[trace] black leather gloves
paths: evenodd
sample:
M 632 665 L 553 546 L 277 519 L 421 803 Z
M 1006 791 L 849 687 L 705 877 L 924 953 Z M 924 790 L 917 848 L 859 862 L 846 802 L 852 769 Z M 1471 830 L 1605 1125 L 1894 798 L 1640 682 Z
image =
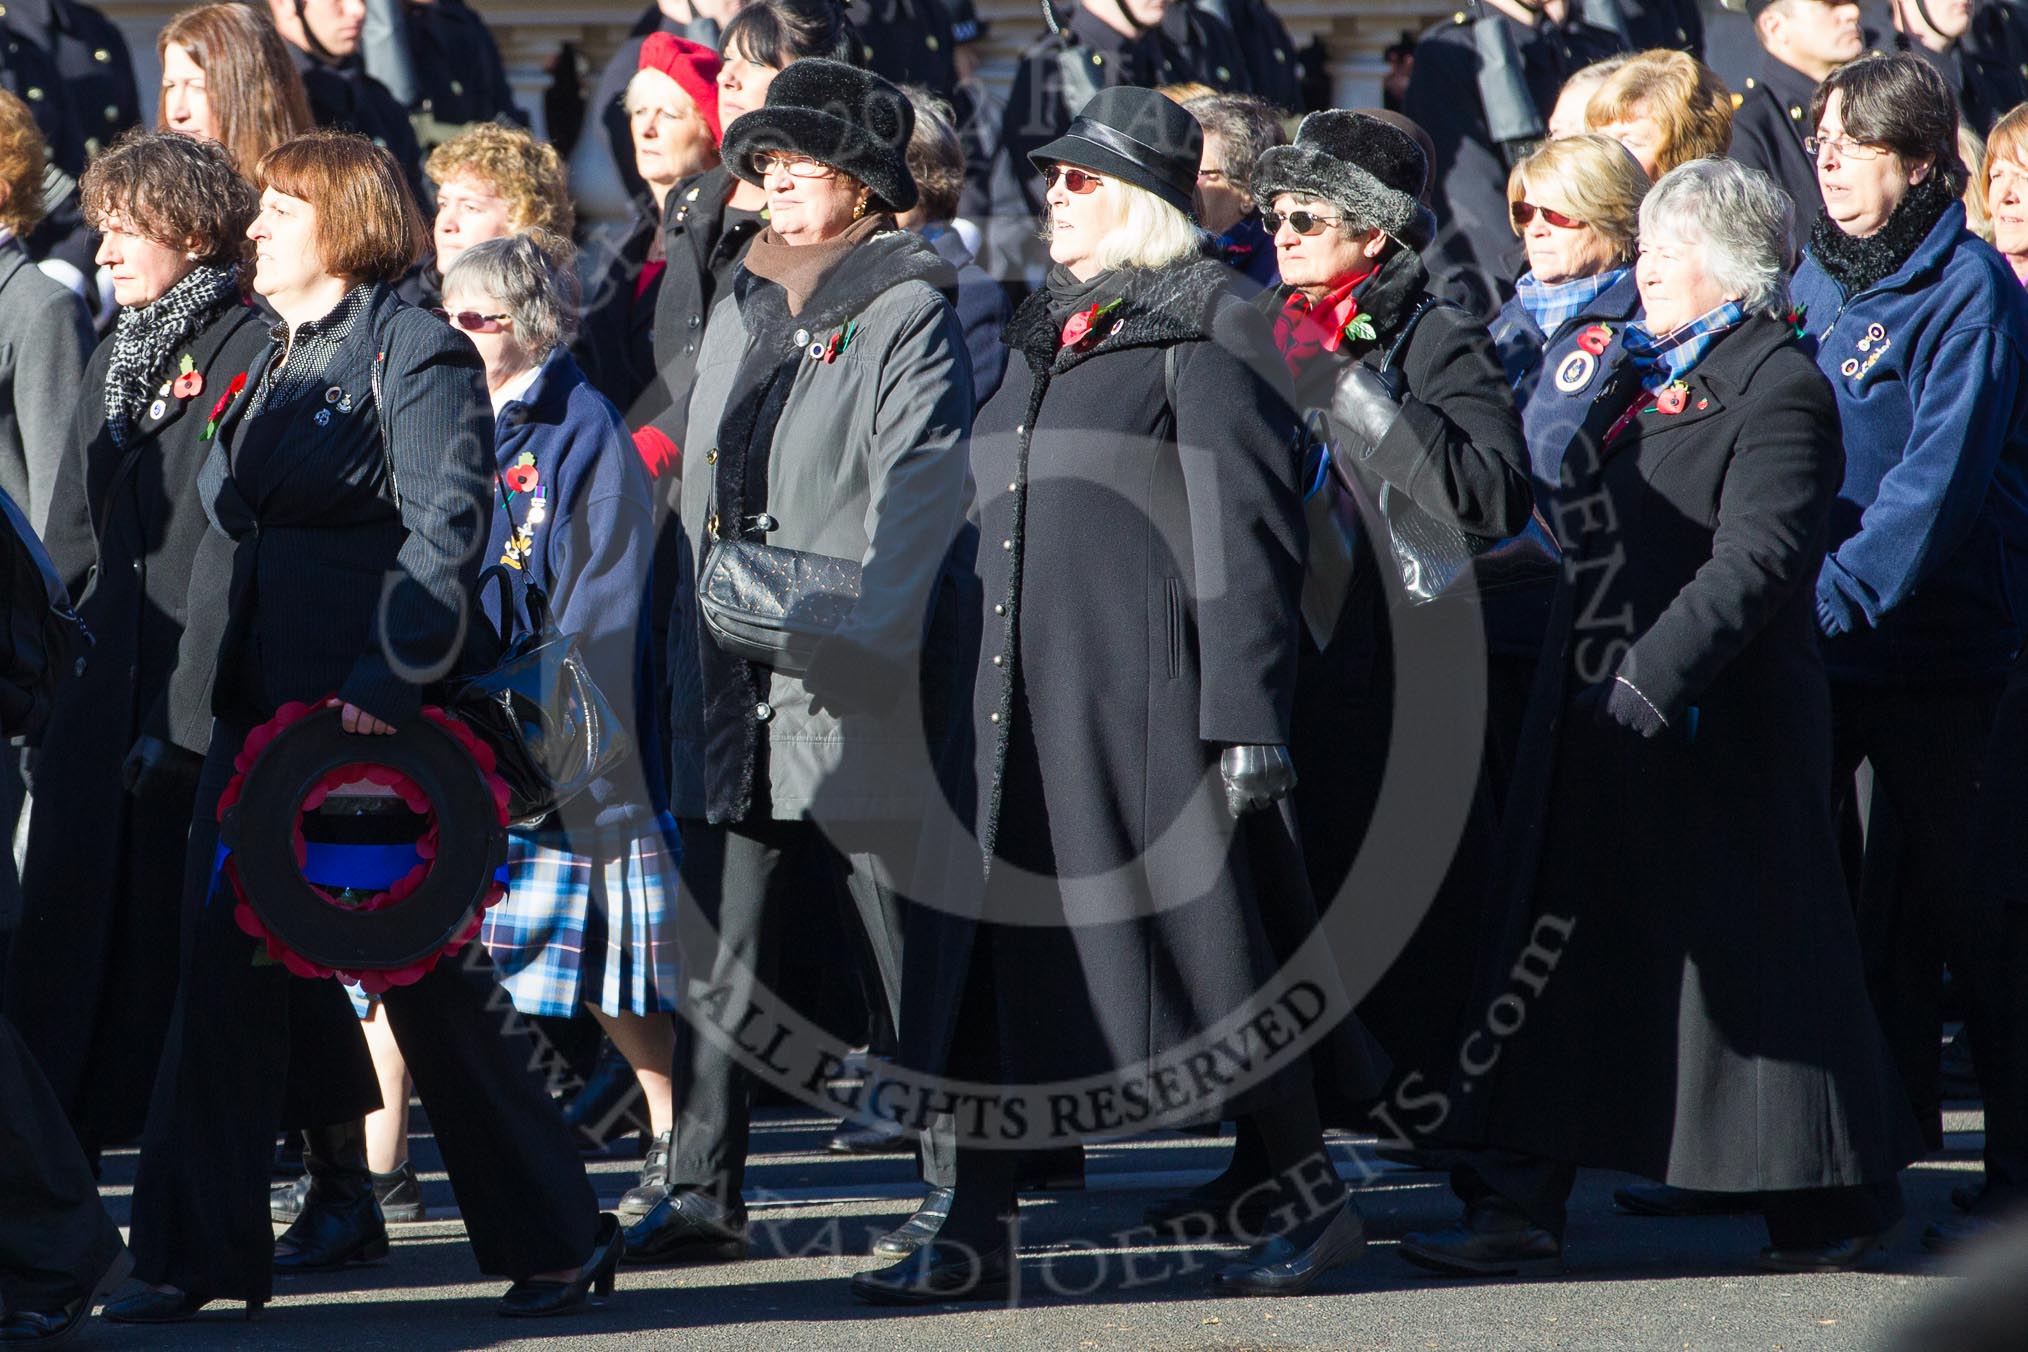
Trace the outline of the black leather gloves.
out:
M 121 782 L 127 792 L 139 798 L 168 799 L 194 794 L 204 758 L 184 748 L 149 735 L 142 735 L 133 745 L 121 766 Z
M 1650 740 L 1669 728 L 1669 724 L 1633 683 L 1625 678 L 1617 677 L 1586 687 L 1573 700 L 1574 708 L 1588 712 L 1599 726 L 1622 728 Z
M 1265 808 L 1288 794 L 1297 782 L 1296 771 L 1285 747 L 1278 745 L 1232 745 L 1221 753 L 1220 772 L 1229 809 L 1236 818 Z
M 1400 373 L 1395 371 L 1382 372 L 1362 362 L 1352 362 L 1337 377 L 1329 409 L 1332 428 L 1341 450 L 1357 460 L 1363 460 L 1372 453 L 1399 417 L 1402 392 Z

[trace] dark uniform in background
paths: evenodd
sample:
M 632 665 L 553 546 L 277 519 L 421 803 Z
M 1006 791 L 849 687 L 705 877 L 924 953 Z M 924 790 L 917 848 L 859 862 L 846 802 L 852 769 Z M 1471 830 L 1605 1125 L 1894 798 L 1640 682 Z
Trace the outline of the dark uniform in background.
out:
M 1763 51 L 1758 65 L 1736 94 L 1730 157 L 1744 165 L 1765 171 L 1794 201 L 1797 233 L 1804 237 L 1823 206 L 1813 158 L 1804 151 L 1803 141 L 1814 134 L 1809 108 L 1817 85 L 1808 75 Z
M 1430 198 L 1440 226 L 1436 242 L 1424 252 L 1434 292 L 1459 303 L 1489 323 L 1524 269 L 1522 248 L 1508 221 L 1506 186 L 1510 167 L 1534 148 L 1563 81 L 1575 70 L 1624 49 L 1618 35 L 1580 20 L 1574 7 L 1562 26 L 1543 18 L 1530 26 L 1488 9 L 1489 23 L 1504 27 L 1521 85 L 1518 94 L 1533 105 L 1512 110 L 1524 119 L 1533 112 L 1534 136 L 1495 140 L 1482 90 L 1480 44 L 1499 34 L 1480 30 L 1479 14 L 1463 8 L 1425 33 L 1417 45 L 1404 111 L 1431 135 L 1438 172 Z
M 304 84 L 312 118 L 316 126 L 359 132 L 392 153 L 425 211 L 433 200 L 421 172 L 421 153 L 407 110 L 384 85 L 367 73 L 363 61 L 356 56 L 335 62 L 323 60 L 290 43 L 290 51 Z
M 2000 116 L 2028 98 L 2028 52 L 2009 23 L 1982 25 L 1975 9 L 1973 24 L 1964 36 L 1941 52 L 1932 51 L 1907 35 L 1896 35 L 1897 47 L 1923 59 L 1939 72 L 1956 99 L 1962 123 L 1984 137 Z
M 76 117 L 82 153 L 86 158 L 141 121 L 141 105 L 129 50 L 117 27 L 96 9 L 73 0 L 7 0 L 3 10 L 8 29 L 35 45 L 52 61 Z M 82 171 L 82 161 L 62 167 L 74 176 Z
M 1207 14 L 1231 32 L 1244 67 L 1248 91 L 1288 113 L 1305 111 L 1302 86 L 1306 71 L 1290 33 L 1265 0 L 1188 0 L 1188 7 Z
M 405 6 L 410 47 L 416 80 L 416 100 L 410 110 L 415 137 L 423 153 L 451 139 L 476 122 L 497 121 L 527 126 L 527 118 L 516 105 L 498 46 L 482 17 L 462 0 L 410 0 Z
M 74 87 L 49 48 L 35 37 L 33 10 L 24 18 L 29 27 L 16 26 L 17 5 L 6 5 L 0 11 L 0 86 L 24 101 L 41 130 L 49 161 L 44 183 L 45 217 L 23 242 L 31 257 L 39 263 L 57 259 L 76 273 L 73 284 L 91 305 L 97 298 L 88 279 L 95 273 L 95 243 L 83 220 L 75 183 L 87 160 L 87 122 L 72 97 Z M 106 63 L 92 61 L 93 48 L 83 56 L 94 65 L 114 66 L 115 49 L 108 45 Z M 104 24 L 96 13 L 74 5 L 69 7 Z M 96 91 L 93 83 L 80 86 L 88 97 Z M 76 63 L 77 48 L 65 47 Z
M 1619 6 L 1633 51 L 1642 51 L 1661 48 L 1681 50 L 1701 60 L 1704 52 L 1704 21 L 1696 0 L 1619 0 Z
M 921 85 L 948 102 L 953 98 L 957 84 L 954 37 L 950 12 L 942 0 L 855 0 L 847 14 L 857 37 L 857 62 L 898 85 Z

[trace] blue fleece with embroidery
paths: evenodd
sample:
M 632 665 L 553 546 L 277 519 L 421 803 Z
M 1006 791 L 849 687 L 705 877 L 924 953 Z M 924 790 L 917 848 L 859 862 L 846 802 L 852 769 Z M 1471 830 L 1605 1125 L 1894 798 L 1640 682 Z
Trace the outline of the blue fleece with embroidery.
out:
M 596 781 L 587 792 L 598 808 L 594 824 L 601 830 L 645 829 L 667 803 L 651 718 L 636 717 L 636 710 L 655 708 L 649 699 L 647 598 L 653 547 L 653 508 L 646 472 L 615 407 L 592 387 L 567 351 L 558 346 L 549 356 L 532 386 L 500 410 L 496 425 L 497 460 L 503 476 L 532 454 L 538 479 L 537 490 L 512 494 L 511 513 L 533 534 L 533 548 L 516 580 L 531 578 L 546 591 L 558 629 L 577 638 L 593 679 L 636 744 L 616 779 Z M 499 563 L 507 549 L 510 517 L 496 497 L 492 534 L 482 566 Z M 488 618 L 498 626 L 498 590 L 488 586 L 480 598 Z M 528 624 L 524 587 L 517 585 L 514 598 L 520 625 Z M 540 500 L 542 521 L 530 524 L 529 507 Z
M 1828 668 L 1837 680 L 1900 682 L 2002 674 L 2018 645 L 2028 579 L 2028 296 L 1998 253 L 1966 231 L 1963 207 L 1953 203 L 1898 271 L 1853 297 L 1812 258 L 1806 258 L 1791 287 L 1820 367 L 1836 390 L 1843 428 L 1847 473 L 1831 518 L 1830 551 L 1816 584 L 1816 604 Z

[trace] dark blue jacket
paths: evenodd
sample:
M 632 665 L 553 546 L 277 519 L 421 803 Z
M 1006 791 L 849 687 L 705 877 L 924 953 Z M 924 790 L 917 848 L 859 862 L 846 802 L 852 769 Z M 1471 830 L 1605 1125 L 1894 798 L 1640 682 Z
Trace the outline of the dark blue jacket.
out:
M 2028 323 L 2028 297 L 1997 252 L 1965 231 L 1964 209 L 1953 203 L 1900 270 L 1853 298 L 1810 257 L 1792 284 L 1820 368 L 1833 383 L 1840 409 L 1848 468 L 1830 526 L 1831 551 L 1816 582 L 1817 612 L 1830 672 L 1836 679 L 1886 681 L 2004 673 L 2019 642 L 2022 605 L 2028 601 Z
M 1516 296 L 1508 299 L 1489 330 L 1521 414 L 1537 511 L 1546 515 L 1551 509 L 1566 451 L 1581 429 L 1592 406 L 1623 359 L 1623 330 L 1642 313 L 1633 271 L 1598 296 L 1573 319 L 1546 335 Z M 1487 596 L 1482 604 L 1489 646 L 1496 653 L 1533 656 L 1541 647 L 1556 584 L 1552 579 L 1539 588 L 1518 589 Z M 1605 324 L 1611 332 L 1605 352 L 1596 356 L 1582 352 L 1579 337 L 1594 324 Z
M 1215 240 L 1215 245 L 1222 260 L 1264 290 L 1271 290 L 1280 285 L 1279 263 L 1272 237 L 1257 214 L 1249 214 Z
M 499 411 L 495 435 L 498 466 L 504 475 L 531 454 L 539 481 L 532 492 L 516 492 L 507 506 L 496 510 L 482 567 L 501 563 L 507 547 L 510 515 L 535 537 L 525 572 L 546 592 L 558 629 L 577 638 L 593 679 L 636 746 L 615 780 L 596 781 L 587 793 L 597 808 L 595 821 L 566 820 L 574 830 L 643 825 L 666 805 L 651 721 L 637 718 L 647 670 L 645 607 L 652 555 L 652 504 L 645 470 L 615 407 L 591 386 L 567 351 L 559 346 L 546 360 L 533 386 Z M 480 599 L 490 622 L 499 625 L 499 590 L 488 586 Z M 516 587 L 517 623 L 528 624 L 524 587 Z M 567 820 L 583 809 L 575 803 L 563 809 Z M 531 523 L 530 507 L 540 502 L 540 521 Z

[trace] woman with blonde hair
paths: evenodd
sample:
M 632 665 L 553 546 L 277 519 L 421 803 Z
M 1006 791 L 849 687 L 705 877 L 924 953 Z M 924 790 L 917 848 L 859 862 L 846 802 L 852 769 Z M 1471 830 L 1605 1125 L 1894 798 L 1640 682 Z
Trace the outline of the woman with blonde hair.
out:
M 1591 97 L 1585 111 L 1587 130 L 1615 138 L 1634 155 L 1652 181 L 1691 159 L 1723 157 L 1731 146 L 1732 96 L 1722 79 L 1705 64 L 1677 50 L 1656 50 L 1634 54 L 1616 68 Z
M 163 73 L 157 129 L 216 141 L 224 146 L 245 176 L 268 150 L 312 128 L 312 118 L 302 82 L 286 44 L 265 12 L 240 3 L 214 3 L 183 10 L 158 33 L 156 46 Z
M 1995 124 L 1986 141 L 1984 157 L 1977 169 L 1975 191 L 1967 196 L 1967 214 L 1971 217 L 1974 197 L 1985 218 L 1985 228 L 1979 231 L 2006 259 L 2015 276 L 2028 284 L 2028 103 L 2009 111 Z

